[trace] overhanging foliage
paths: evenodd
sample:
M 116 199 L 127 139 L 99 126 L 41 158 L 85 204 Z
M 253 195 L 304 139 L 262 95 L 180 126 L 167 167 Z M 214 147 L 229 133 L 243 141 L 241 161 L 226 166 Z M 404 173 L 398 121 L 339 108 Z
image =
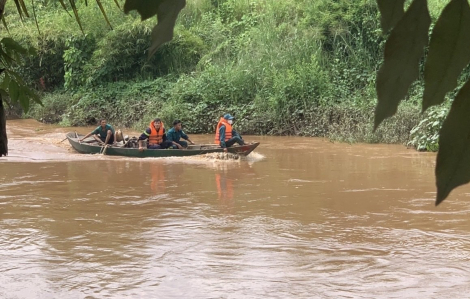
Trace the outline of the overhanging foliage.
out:
M 457 87 L 457 79 L 470 60 L 470 7 L 467 0 L 451 0 L 440 15 L 435 25 L 428 44 L 427 32 L 430 25 L 427 0 L 414 0 L 405 13 L 401 14 L 404 4 L 404 0 L 378 0 L 382 18 L 382 27 L 385 32 L 392 28 L 391 32 L 386 45 L 383 66 L 377 76 L 377 88 L 378 100 L 375 123 L 376 128 L 385 118 L 394 114 L 400 101 L 405 97 L 411 84 L 417 77 L 420 60 L 427 46 L 428 54 L 426 58 L 424 74 L 425 86 L 423 97 L 423 111 L 432 106 L 440 104 L 444 101 L 446 94 Z M 437 189 L 436 205 L 445 200 L 451 191 L 458 186 L 470 182 L 470 126 L 469 122 L 470 106 L 470 81 L 463 86 L 452 105 L 440 131 L 439 146 L 435 173 Z

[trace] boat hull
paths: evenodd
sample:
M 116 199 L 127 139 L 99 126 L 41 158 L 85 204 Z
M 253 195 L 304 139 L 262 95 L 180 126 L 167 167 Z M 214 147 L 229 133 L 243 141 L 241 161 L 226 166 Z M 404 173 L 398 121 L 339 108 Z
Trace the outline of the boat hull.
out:
M 179 157 L 200 155 L 212 153 L 223 153 L 224 149 L 215 145 L 194 145 L 182 150 L 176 149 L 148 149 L 141 151 L 135 148 L 130 148 L 110 146 L 106 149 L 105 153 L 106 155 L 142 158 L 155 157 Z M 85 154 L 100 154 L 103 150 L 103 146 L 77 141 L 82 137 L 73 132 L 69 132 L 66 136 L 70 144 L 77 152 Z M 259 144 L 258 142 L 240 146 L 234 146 L 227 149 L 229 153 L 241 155 L 245 156 L 251 153 Z

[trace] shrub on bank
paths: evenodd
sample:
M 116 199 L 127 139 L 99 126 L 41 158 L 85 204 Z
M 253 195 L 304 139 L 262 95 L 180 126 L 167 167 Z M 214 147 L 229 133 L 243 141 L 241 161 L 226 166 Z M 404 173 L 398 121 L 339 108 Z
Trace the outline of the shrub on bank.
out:
M 64 83 L 64 61 L 63 56 L 66 49 L 65 39 L 61 38 L 50 37 L 42 36 L 37 39 L 35 44 L 28 39 L 22 40 L 22 43 L 36 48 L 37 55 L 30 56 L 25 60 L 24 65 L 17 67 L 16 71 L 24 78 L 25 82 L 41 91 L 54 91 L 55 89 L 62 88 Z
M 450 106 L 450 102 L 447 102 L 439 106 L 435 106 L 427 110 L 424 115 L 422 120 L 414 127 L 412 129 L 410 133 L 410 140 L 408 145 L 415 147 L 418 151 L 437 151 L 439 148 L 439 131 L 443 124 L 444 120 L 448 113 Z
M 151 32 L 152 26 L 147 23 L 142 23 L 139 19 L 130 24 L 126 23 L 117 27 L 100 39 L 90 59 L 85 61 L 84 74 L 86 81 L 83 85 L 102 85 L 110 82 L 125 81 L 147 80 L 170 74 L 179 74 L 193 71 L 195 68 L 200 58 L 205 53 L 205 46 L 201 39 L 190 32 L 182 28 L 176 28 L 173 41 L 162 46 L 152 58 L 148 60 L 148 49 L 150 45 Z
M 396 116 L 386 121 L 376 132 L 372 132 L 374 107 L 373 103 L 354 106 L 344 104 L 311 106 L 294 110 L 287 116 L 274 106 L 260 105 L 255 102 L 237 104 L 229 102 L 213 103 L 202 101 L 197 103 L 175 100 L 166 92 L 177 84 L 173 78 L 161 78 L 154 81 L 146 81 L 133 84 L 127 83 L 117 83 L 88 92 L 83 91 L 75 93 L 61 92 L 45 94 L 43 100 L 45 106 L 33 105 L 29 115 L 44 122 L 60 122 L 66 125 L 80 126 L 94 124 L 103 116 L 116 127 L 132 127 L 138 130 L 144 129 L 153 118 L 160 117 L 168 127 L 174 119 L 181 119 L 188 134 L 213 133 L 218 120 L 225 113 L 231 113 L 237 118 L 236 127 L 242 134 L 259 135 L 287 135 L 317 137 L 327 137 L 335 140 L 349 142 L 394 143 L 406 143 L 409 139 L 409 132 L 420 122 L 420 112 L 418 106 L 406 103 L 401 106 Z

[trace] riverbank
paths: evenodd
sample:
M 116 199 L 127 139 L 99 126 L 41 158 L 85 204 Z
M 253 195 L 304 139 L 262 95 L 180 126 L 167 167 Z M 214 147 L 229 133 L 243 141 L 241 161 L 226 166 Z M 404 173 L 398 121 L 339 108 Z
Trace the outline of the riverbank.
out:
M 399 109 L 397 114 L 379 127 L 377 131 L 373 132 L 374 103 L 363 103 L 359 105 L 341 104 L 306 107 L 282 114 L 274 110 L 264 109 L 263 105 L 250 104 L 242 105 L 211 105 L 205 102 L 191 103 L 165 101 L 157 96 L 140 94 L 132 97 L 128 94 L 115 94 L 108 98 L 97 98 L 90 92 L 72 94 L 64 92 L 43 95 L 43 106 L 37 105 L 33 106 L 28 116 L 45 123 L 57 123 L 63 126 L 82 126 L 95 124 L 99 118 L 105 118 L 116 127 L 126 127 L 139 131 L 146 127 L 151 120 L 156 117 L 162 118 L 168 128 L 174 119 L 182 119 L 186 133 L 194 134 L 213 134 L 218 120 L 224 113 L 231 113 L 237 118 L 235 126 L 242 134 L 256 135 L 324 137 L 332 140 L 352 143 L 356 142 L 373 143 L 407 143 L 410 139 L 410 132 L 419 123 L 422 118 L 419 107 L 412 103 L 404 103 Z

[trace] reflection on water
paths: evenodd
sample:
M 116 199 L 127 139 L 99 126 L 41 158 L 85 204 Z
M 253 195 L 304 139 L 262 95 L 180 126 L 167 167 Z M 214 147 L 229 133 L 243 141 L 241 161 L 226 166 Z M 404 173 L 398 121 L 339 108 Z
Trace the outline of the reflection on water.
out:
M 441 207 L 434 208 L 433 154 L 423 154 L 397 146 L 336 144 L 317 139 L 255 137 L 263 143 L 256 153 L 243 160 L 220 160 L 213 157 L 198 157 L 158 159 L 123 159 L 98 155 L 83 156 L 46 142 L 35 144 L 40 140 L 60 140 L 66 130 L 29 121 L 12 122 L 23 130 L 10 131 L 11 155 L 0 163 L 0 298 L 463 298 L 470 289 L 469 186 L 457 189 Z M 195 141 L 208 142 L 212 136 L 193 136 Z
M 166 183 L 165 172 L 165 168 L 162 164 L 158 163 L 154 163 L 150 166 L 151 182 L 151 188 L 154 194 L 158 194 L 166 192 L 165 191 Z
M 228 178 L 227 178 L 226 174 L 215 173 L 215 178 L 217 186 L 218 196 L 219 201 L 226 203 L 232 202 L 234 194 L 233 193 L 233 183 L 232 179 Z

